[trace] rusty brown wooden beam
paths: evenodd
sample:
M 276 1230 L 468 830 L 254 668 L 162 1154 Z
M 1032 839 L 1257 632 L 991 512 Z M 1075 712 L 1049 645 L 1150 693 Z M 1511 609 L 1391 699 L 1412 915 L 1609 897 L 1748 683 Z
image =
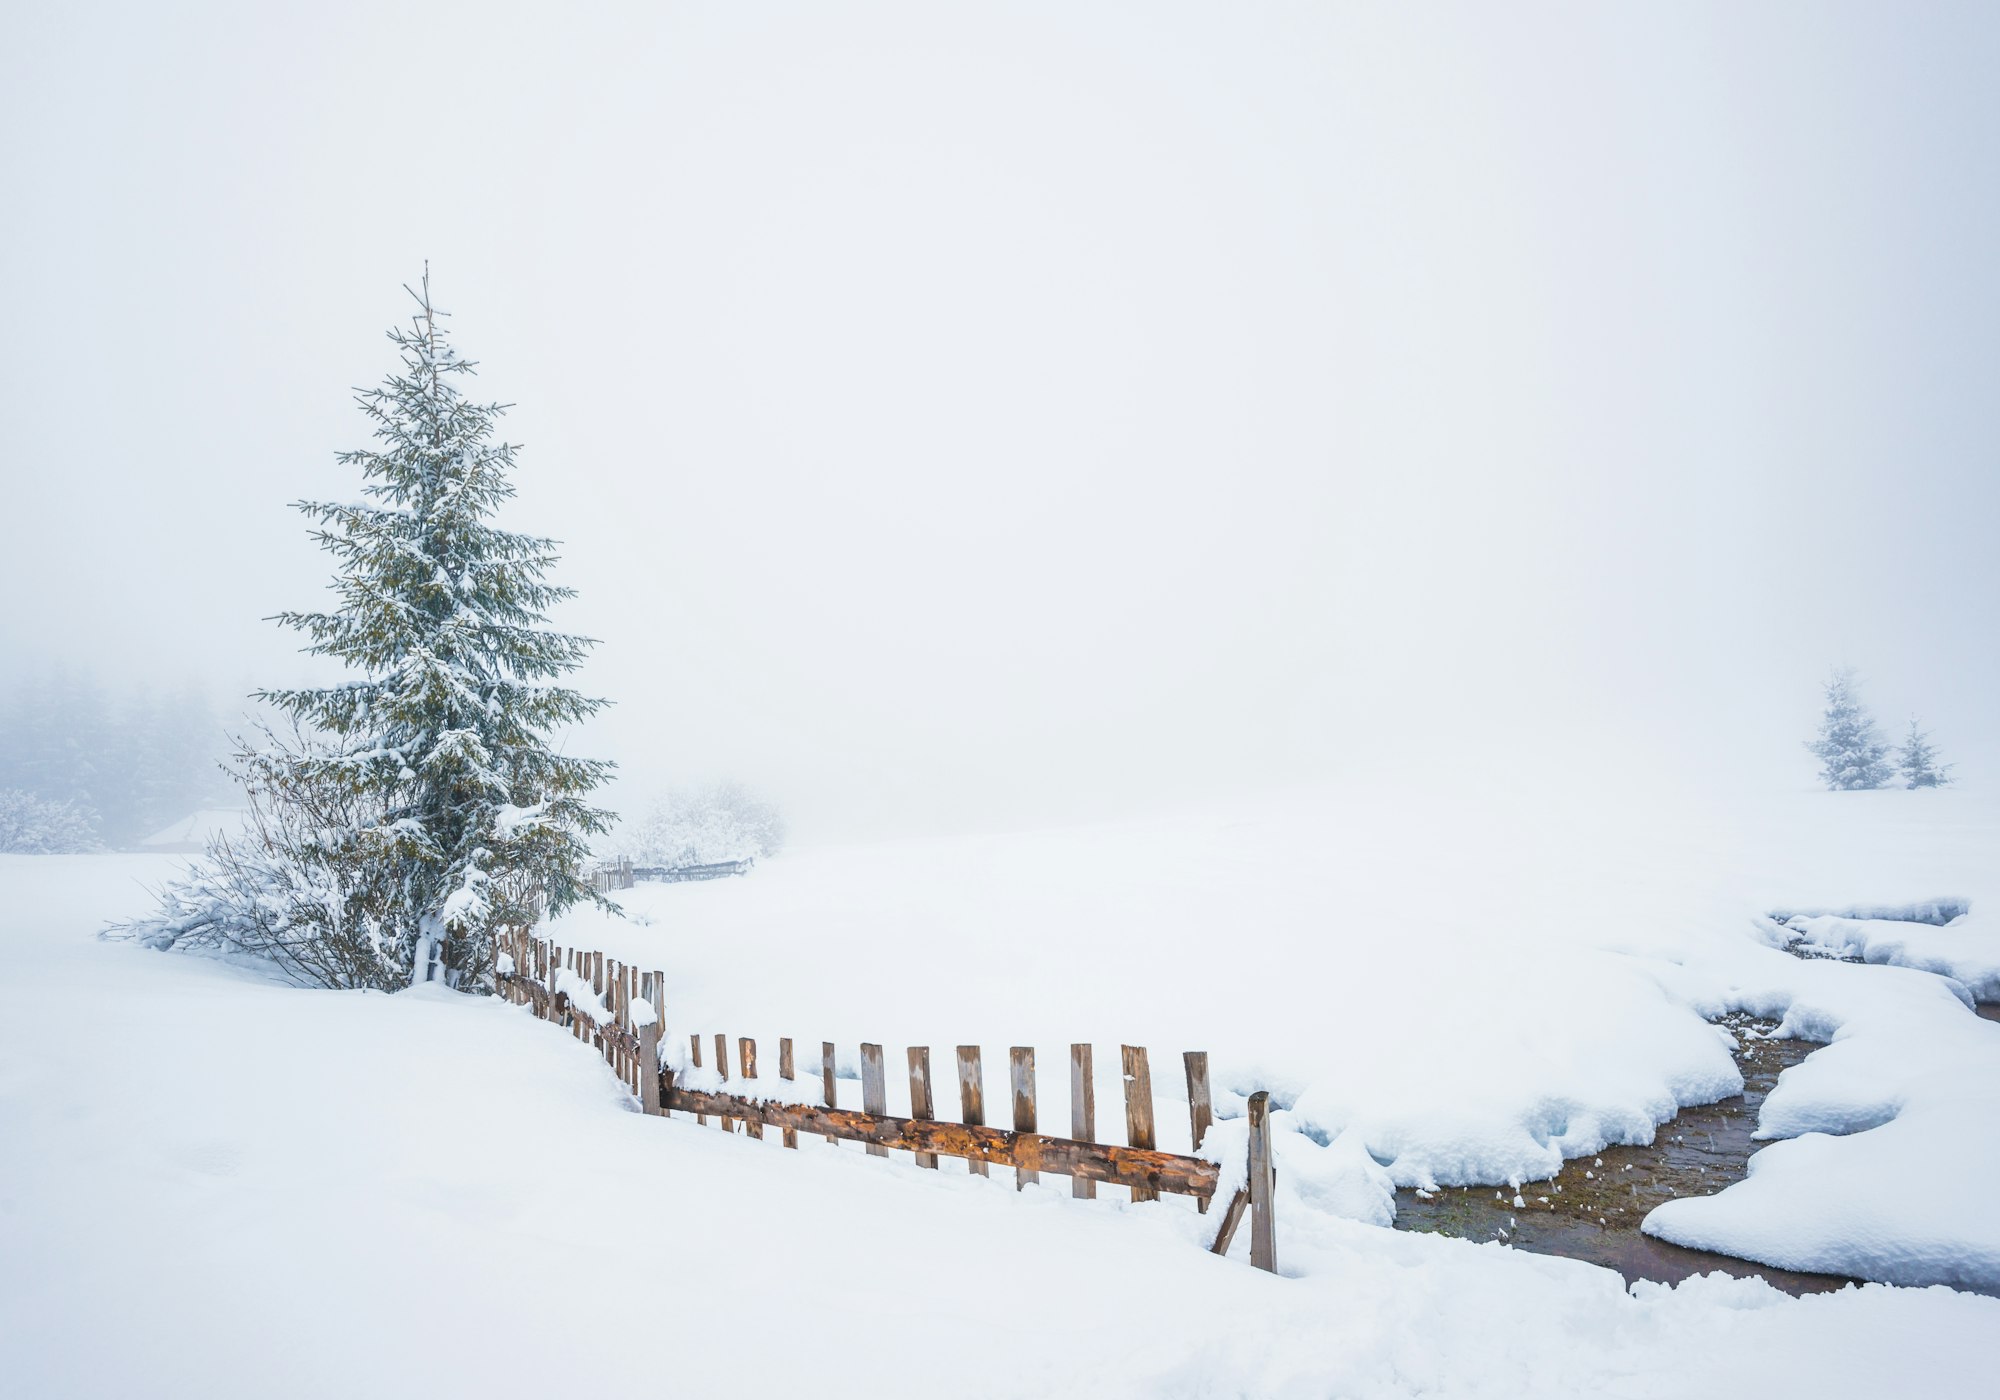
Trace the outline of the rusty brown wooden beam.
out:
M 1216 1162 L 1169 1153 L 1050 1137 L 1035 1133 L 754 1100 L 671 1086 L 662 1096 L 667 1107 L 682 1111 L 749 1119 L 885 1148 L 956 1157 L 1014 1166 L 1021 1171 L 1046 1171 L 1101 1182 L 1205 1198 L 1214 1194 L 1219 1174 Z

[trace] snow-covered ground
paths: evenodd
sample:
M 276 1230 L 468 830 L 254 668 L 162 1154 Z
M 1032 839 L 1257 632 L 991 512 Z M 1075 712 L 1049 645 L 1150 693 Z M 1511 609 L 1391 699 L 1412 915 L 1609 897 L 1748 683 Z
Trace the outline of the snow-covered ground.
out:
M 629 921 L 573 915 L 557 935 L 670 971 L 667 1030 L 905 1045 L 986 1044 L 990 1101 L 1008 1044 L 1151 1046 L 1165 1147 L 1185 1139 L 1174 1054 L 1209 1049 L 1219 1089 L 1280 1093 L 1280 1279 L 1201 1251 L 1206 1222 L 1181 1203 L 1071 1202 L 1060 1178 L 1028 1190 L 807 1141 L 798 1152 L 631 1112 L 607 1070 L 563 1035 L 498 1000 L 300 992 L 230 966 L 96 941 L 102 920 L 135 909 L 169 861 L 142 857 L 0 858 L 0 1371 L 31 1395 L 504 1394 L 643 1386 L 690 1394 L 873 1393 L 912 1377 L 947 1377 L 954 1393 L 1010 1395 L 1681 1394 L 1734 1383 L 1781 1395 L 1980 1394 L 2000 1302 L 1946 1289 L 1870 1287 L 1799 1300 L 1740 1279 L 1632 1289 L 1593 1266 L 1381 1228 L 1391 1182 L 1526 1178 L 1736 1085 L 1733 1062 L 1705 1016 L 1740 1005 L 1833 1044 L 1787 1074 L 1764 1111 L 1776 1143 L 1744 1184 L 1654 1213 L 1661 1234 L 1789 1264 L 1904 1280 L 2000 1281 L 2000 1222 L 1983 1186 L 2000 1166 L 2000 1035 L 1934 970 L 1791 959 L 1759 912 L 1964 898 L 1973 907 L 1944 956 L 1993 960 L 1986 918 L 2000 903 L 2000 810 L 1972 793 L 1809 794 L 1715 808 L 1548 796 L 1531 800 L 1307 795 L 1078 830 L 797 851 L 736 880 L 632 890 Z M 1064 1075 L 1043 1071 L 1043 1121 L 1067 1122 Z

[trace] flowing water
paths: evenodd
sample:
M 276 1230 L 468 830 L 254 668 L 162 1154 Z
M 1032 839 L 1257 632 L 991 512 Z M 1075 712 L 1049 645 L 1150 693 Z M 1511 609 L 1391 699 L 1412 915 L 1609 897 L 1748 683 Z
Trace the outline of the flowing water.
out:
M 1429 1196 L 1409 1189 L 1397 1192 L 1397 1227 L 1483 1241 L 1496 1240 L 1524 1250 L 1580 1259 L 1614 1269 L 1627 1279 L 1672 1282 L 1707 1271 L 1759 1277 L 1792 1294 L 1838 1289 L 1853 1280 L 1837 1276 L 1794 1272 L 1670 1244 L 1641 1233 L 1640 1223 L 1655 1206 L 1680 1196 L 1712 1194 L 1744 1176 L 1750 1156 L 1765 1143 L 1753 1140 L 1759 1107 L 1781 1072 L 1818 1047 L 1810 1042 L 1770 1037 L 1776 1023 L 1733 1013 L 1719 1021 L 1738 1038 L 1737 1056 L 1745 1081 L 1744 1094 L 1712 1104 L 1687 1108 L 1657 1130 L 1652 1145 L 1614 1148 L 1568 1161 L 1554 1179 L 1514 1188 L 1492 1185 L 1443 1189 Z

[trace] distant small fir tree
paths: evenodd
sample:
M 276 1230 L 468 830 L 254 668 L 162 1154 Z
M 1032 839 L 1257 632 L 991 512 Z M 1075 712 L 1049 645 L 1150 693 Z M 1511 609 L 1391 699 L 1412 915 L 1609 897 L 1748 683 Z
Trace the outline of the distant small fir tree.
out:
M 1928 732 L 1921 729 L 1917 720 L 1912 718 L 1906 738 L 1896 751 L 1896 768 L 1908 789 L 1941 787 L 1950 783 L 1949 773 L 1953 765 L 1939 763 Z
M 1890 747 L 1880 739 L 1874 719 L 1856 697 L 1853 671 L 1845 669 L 1833 672 L 1824 684 L 1825 708 L 1816 737 L 1804 745 L 1821 763 L 1821 778 L 1831 791 L 1876 789 L 1887 785 L 1893 771 L 1887 761 Z

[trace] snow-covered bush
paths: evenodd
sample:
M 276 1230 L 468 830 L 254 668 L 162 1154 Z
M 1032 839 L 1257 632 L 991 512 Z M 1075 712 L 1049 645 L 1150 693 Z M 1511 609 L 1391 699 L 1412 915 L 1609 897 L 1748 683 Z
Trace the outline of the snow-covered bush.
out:
M 751 859 L 775 854 L 783 845 L 786 830 L 779 809 L 736 783 L 724 783 L 704 788 L 672 792 L 651 804 L 642 816 L 623 825 L 608 846 L 609 853 L 629 859 L 635 865 L 673 869 Z
M 1933 788 L 1946 785 L 1951 781 L 1948 775 L 1953 764 L 1939 764 L 1935 748 L 1929 741 L 1929 734 L 1921 729 L 1917 720 L 1912 718 L 1906 738 L 1896 751 L 1896 768 L 1908 789 Z
M 266 729 L 264 747 L 243 746 L 234 763 L 249 817 L 241 833 L 210 835 L 204 858 L 162 890 L 159 911 L 109 930 L 156 947 L 250 955 L 269 961 L 291 979 L 306 985 L 391 990 L 407 984 L 410 970 L 395 933 L 399 911 L 398 844 L 415 838 L 385 823 L 382 799 L 343 781 L 310 741 L 297 731 L 286 737 Z
M 1872 716 L 1855 695 L 1854 673 L 1849 669 L 1834 672 L 1824 684 L 1825 708 L 1816 738 L 1806 743 L 1807 750 L 1821 761 L 1821 778 L 1830 790 L 1858 790 L 1880 788 L 1888 782 L 1893 771 L 1887 761 L 1889 746 L 1880 739 Z
M 25 790 L 0 788 L 0 853 L 21 854 L 61 854 L 100 850 L 96 817 L 88 808 L 74 802 L 47 800 Z

